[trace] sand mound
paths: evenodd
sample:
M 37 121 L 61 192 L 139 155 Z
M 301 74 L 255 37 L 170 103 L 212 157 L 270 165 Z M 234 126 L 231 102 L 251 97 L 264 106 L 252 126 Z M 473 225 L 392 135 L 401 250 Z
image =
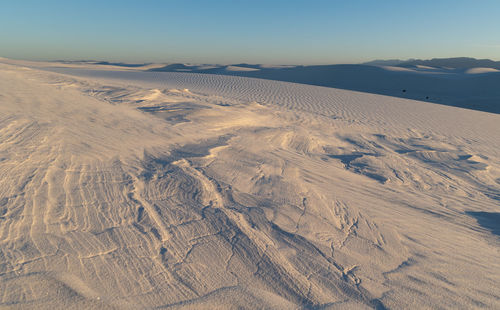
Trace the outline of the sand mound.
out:
M 492 68 L 472 68 L 465 71 L 467 72 L 465 73 L 470 74 L 482 74 L 487 73 L 500 72 L 500 70 Z

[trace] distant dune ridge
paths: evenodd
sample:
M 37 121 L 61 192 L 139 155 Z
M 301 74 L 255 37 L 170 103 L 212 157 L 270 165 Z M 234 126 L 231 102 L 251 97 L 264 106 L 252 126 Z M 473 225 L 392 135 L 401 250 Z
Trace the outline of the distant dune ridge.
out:
M 416 59 L 401 62 L 397 66 L 411 67 L 415 66 L 420 65 L 431 67 L 445 68 L 462 69 L 469 69 L 479 67 L 489 68 L 500 69 L 500 61 L 495 61 L 488 59 L 477 59 L 469 57 L 458 57 L 454 58 L 436 58 L 428 60 L 414 60 Z
M 486 59 L 478 59 L 462 57 L 441 59 L 400 61 L 401 60 L 375 61 L 359 65 L 330 65 L 308 66 L 266 67 L 242 64 L 233 65 L 239 67 L 252 68 L 252 70 L 229 70 L 229 66 L 220 66 L 208 68 L 178 64 L 174 64 L 150 69 L 151 71 L 170 72 L 184 72 L 231 75 L 259 78 L 354 90 L 425 101 L 447 105 L 495 113 L 500 113 L 500 87 L 494 86 L 500 84 L 500 62 Z M 393 66 L 402 70 L 395 70 L 388 66 Z
M 493 98 L 497 72 L 458 73 L 420 64 L 414 67 L 353 65 L 304 67 L 247 65 L 215 66 L 170 65 L 169 72 L 155 64 L 127 66 L 119 63 L 33 62 L 0 59 L 0 294 L 0 308 L 13 309 L 446 309 L 500 308 L 499 214 L 500 184 L 500 115 L 395 97 L 343 89 L 310 85 L 304 82 L 351 81 L 376 90 L 386 84 L 381 76 L 398 85 L 378 92 L 414 94 L 417 90 L 443 90 L 442 96 L 451 102 L 461 96 L 477 98 L 479 94 L 465 92 L 484 88 L 484 103 Z M 302 84 L 241 76 L 265 72 L 283 79 L 304 79 Z M 459 80 L 464 89 L 454 89 Z
M 270 65 L 248 64 L 243 63 L 227 65 L 205 64 L 200 65 L 175 63 L 171 64 L 131 64 L 101 61 L 68 61 L 62 62 L 67 67 L 75 67 L 85 65 L 98 69 L 99 67 L 139 71 L 166 72 L 184 72 L 249 77 L 314 85 L 366 92 L 435 103 L 500 114 L 500 90 L 497 86 L 500 82 L 500 62 L 487 59 L 477 59 L 465 57 L 455 58 L 437 58 L 429 60 L 400 60 L 396 59 L 388 60 L 376 60 L 362 64 L 322 65 L 307 66 L 297 65 Z M 53 62 L 52 66 L 60 67 L 61 63 Z

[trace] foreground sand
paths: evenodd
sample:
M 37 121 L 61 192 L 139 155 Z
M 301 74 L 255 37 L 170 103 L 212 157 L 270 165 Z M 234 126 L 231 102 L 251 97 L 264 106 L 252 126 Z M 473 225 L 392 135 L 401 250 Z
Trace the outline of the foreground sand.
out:
M 2 60 L 0 75 L 0 308 L 52 309 L 67 308 L 167 309 L 260 308 L 286 309 L 301 308 L 337 309 L 390 308 L 500 308 L 500 234 L 498 226 L 500 191 L 500 115 L 369 94 L 296 84 L 236 77 L 175 73 L 154 73 L 76 69 L 65 69 L 65 75 Z

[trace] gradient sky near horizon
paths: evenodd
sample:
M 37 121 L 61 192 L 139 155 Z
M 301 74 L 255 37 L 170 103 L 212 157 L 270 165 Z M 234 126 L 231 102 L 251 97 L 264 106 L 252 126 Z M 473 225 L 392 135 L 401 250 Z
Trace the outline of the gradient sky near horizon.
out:
M 282 64 L 313 64 L 356 63 L 375 59 L 452 57 L 465 56 L 498 60 L 500 56 L 500 0 L 419 0 L 386 0 L 382 1 L 368 0 L 266 0 L 168 0 L 162 1 L 144 0 L 96 1 L 17 0 L 0 3 L 0 56 L 18 59 L 45 60 L 100 60 L 134 62 L 249 63 Z

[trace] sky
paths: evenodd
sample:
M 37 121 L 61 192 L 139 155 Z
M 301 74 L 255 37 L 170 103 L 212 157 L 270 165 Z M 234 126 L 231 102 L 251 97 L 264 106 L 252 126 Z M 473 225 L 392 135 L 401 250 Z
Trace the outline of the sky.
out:
M 8 0 L 0 2 L 0 56 L 18 59 L 41 60 L 100 60 L 143 63 L 154 62 L 216 63 L 313 64 L 357 63 L 376 59 L 396 59 L 448 57 L 464 56 L 500 60 L 500 0 L 494 0 L 320 0 L 163 0 L 117 0 L 64 0 Z

